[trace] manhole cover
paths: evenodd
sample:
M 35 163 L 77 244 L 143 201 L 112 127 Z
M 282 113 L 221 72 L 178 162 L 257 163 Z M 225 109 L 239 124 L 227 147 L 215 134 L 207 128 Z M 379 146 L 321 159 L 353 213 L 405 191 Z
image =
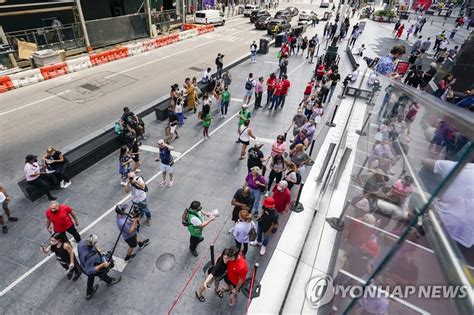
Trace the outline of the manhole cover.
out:
M 191 67 L 188 69 L 195 71 L 197 71 L 200 72 L 205 70 L 203 68 L 195 67 Z
M 165 272 L 169 271 L 174 267 L 175 263 L 175 257 L 173 254 L 169 253 L 165 253 L 158 257 L 156 261 L 156 266 L 160 271 Z
M 88 90 L 93 91 L 99 90 L 101 88 L 99 87 L 98 86 L 86 83 L 86 84 L 81 85 L 80 87 L 81 87 Z

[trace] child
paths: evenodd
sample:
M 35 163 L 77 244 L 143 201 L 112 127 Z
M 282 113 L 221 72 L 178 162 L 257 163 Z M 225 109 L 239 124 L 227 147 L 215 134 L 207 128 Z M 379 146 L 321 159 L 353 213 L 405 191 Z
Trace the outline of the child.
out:
M 212 120 L 212 117 L 210 111 L 210 105 L 204 102 L 203 107 L 201 114 L 201 117 L 200 117 L 202 121 L 203 131 L 204 140 L 206 140 L 210 138 L 208 131 Z
M 175 107 L 175 112 L 178 118 L 178 125 L 180 126 L 184 125 L 184 119 L 183 106 L 183 102 L 181 98 L 178 98 Z
M 129 152 L 129 150 L 127 146 L 122 146 L 120 151 L 119 164 L 119 171 L 121 175 L 121 185 L 125 186 L 127 185 L 128 177 L 128 173 L 132 171 L 130 165 L 132 161 L 132 157 Z

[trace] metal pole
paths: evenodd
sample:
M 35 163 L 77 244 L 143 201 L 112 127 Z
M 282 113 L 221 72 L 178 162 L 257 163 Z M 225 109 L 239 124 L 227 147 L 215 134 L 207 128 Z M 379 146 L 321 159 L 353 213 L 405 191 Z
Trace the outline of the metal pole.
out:
M 303 188 L 304 188 L 304 182 L 301 182 L 301 184 L 298 193 L 297 198 L 296 200 L 292 202 L 290 207 L 291 211 L 296 212 L 300 212 L 304 210 L 304 206 L 299 202 Z
M 150 0 L 144 0 L 145 11 L 146 13 L 148 25 L 149 35 L 150 37 L 154 37 L 154 35 L 152 27 L 152 21 L 150 4 Z
M 362 130 L 358 130 L 354 131 L 357 132 L 355 133 L 361 136 L 366 136 L 367 134 L 364 130 L 370 118 L 371 114 L 371 112 L 369 112 L 367 117 L 361 129 Z
M 334 217 L 331 218 L 327 218 L 326 221 L 332 228 L 338 231 L 342 231 L 344 228 L 344 222 L 343 218 L 344 218 L 351 201 L 349 200 L 347 200 L 345 205 L 339 217 L 338 218 Z
M 215 266 L 215 259 L 214 248 L 214 244 L 211 244 L 210 247 L 210 257 L 212 266 Z
M 313 150 L 316 139 L 313 139 L 311 145 L 309 156 L 311 157 L 312 155 Z
M 332 121 L 334 121 L 336 114 L 336 113 L 338 109 L 339 103 L 337 103 L 334 110 L 330 123 L 329 121 L 325 124 L 329 127 L 334 127 L 337 125 Z
M 182 18 L 183 26 L 186 22 L 186 0 L 183 0 L 182 3 Z
M 80 21 L 83 34 L 86 45 L 87 50 L 88 52 L 92 52 L 92 49 L 88 35 L 87 29 L 85 21 L 82 10 L 82 9 L 80 1 L 82 0 L 75 0 L 78 11 Z

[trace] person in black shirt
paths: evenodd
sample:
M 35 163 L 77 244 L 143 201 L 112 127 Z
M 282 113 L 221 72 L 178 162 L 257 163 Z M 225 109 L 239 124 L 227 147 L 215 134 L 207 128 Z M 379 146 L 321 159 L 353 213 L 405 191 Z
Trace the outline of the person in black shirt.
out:
M 179 121 L 178 117 L 175 112 L 170 111 L 169 113 L 168 120 L 168 124 L 165 130 L 166 137 L 165 140 L 166 144 L 170 144 L 173 140 L 173 136 L 176 135 L 175 139 L 179 139 L 179 133 L 178 135 L 177 129 Z
M 139 166 L 140 168 L 141 164 L 139 157 L 140 155 L 139 149 L 139 145 L 138 141 L 136 137 L 130 136 L 131 137 L 127 137 L 127 145 L 129 149 L 130 155 L 131 155 L 134 162 L 134 166 L 132 170 L 132 172 L 140 172 Z
M 251 212 L 255 199 L 248 186 L 245 184 L 242 188 L 237 190 L 233 197 L 231 203 L 234 207 L 232 214 L 232 220 L 236 223 L 239 219 L 239 214 L 241 210 L 245 210 Z M 232 227 L 229 231 L 229 233 L 232 233 L 234 228 Z
M 337 68 L 335 68 L 330 76 L 331 84 L 329 88 L 329 94 L 327 100 L 328 104 L 330 102 L 337 84 L 340 80 L 341 78 Z
M 248 168 L 248 173 L 250 173 L 252 167 L 257 166 L 261 169 L 263 170 L 261 175 L 265 176 L 264 175 L 265 168 L 263 164 L 267 159 L 264 156 L 263 152 L 260 150 L 262 147 L 264 145 L 259 142 L 255 143 L 253 147 L 249 149 L 248 154 L 247 166 Z
M 275 209 L 275 201 L 272 197 L 268 197 L 264 199 L 262 209 L 259 214 L 257 218 L 258 224 L 257 239 L 249 244 L 253 246 L 261 245 L 260 255 L 264 255 L 266 251 L 266 247 L 269 240 L 268 235 L 270 232 L 274 233 L 275 229 L 278 224 L 278 215 Z
M 63 268 L 66 270 L 68 279 L 72 279 L 74 281 L 78 280 L 82 273 L 79 268 L 79 265 L 76 258 L 72 247 L 66 237 L 64 233 L 54 233 L 51 237 L 49 244 L 45 247 L 41 246 L 42 251 L 46 254 L 53 253 L 55 254 L 56 258 Z
M 71 182 L 69 178 L 66 173 L 67 168 L 69 164 L 68 160 L 64 156 L 61 151 L 59 151 L 50 146 L 47 149 L 46 154 L 42 157 L 49 171 L 54 171 L 54 175 L 59 183 L 61 188 L 66 188 L 70 186 Z
M 223 57 L 225 56 L 219 53 L 218 53 L 217 57 L 215 61 L 216 67 L 217 68 L 216 73 L 216 79 L 218 80 L 222 77 L 223 61 Z

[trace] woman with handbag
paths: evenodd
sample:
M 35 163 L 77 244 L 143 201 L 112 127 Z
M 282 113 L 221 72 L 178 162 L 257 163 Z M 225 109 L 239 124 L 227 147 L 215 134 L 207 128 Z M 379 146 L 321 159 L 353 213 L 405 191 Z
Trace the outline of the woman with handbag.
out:
M 261 169 L 255 165 L 251 170 L 246 177 L 246 183 L 255 199 L 252 209 L 253 215 L 257 215 L 262 194 L 266 189 L 267 182 L 265 178 L 261 174 Z
M 248 250 L 249 241 L 254 241 L 257 235 L 256 230 L 256 224 L 252 221 L 252 217 L 249 212 L 245 210 L 241 210 L 239 214 L 239 219 L 236 224 L 234 228 L 233 234 L 235 241 L 236 246 L 240 251 L 243 245 L 242 255 L 245 257 Z

